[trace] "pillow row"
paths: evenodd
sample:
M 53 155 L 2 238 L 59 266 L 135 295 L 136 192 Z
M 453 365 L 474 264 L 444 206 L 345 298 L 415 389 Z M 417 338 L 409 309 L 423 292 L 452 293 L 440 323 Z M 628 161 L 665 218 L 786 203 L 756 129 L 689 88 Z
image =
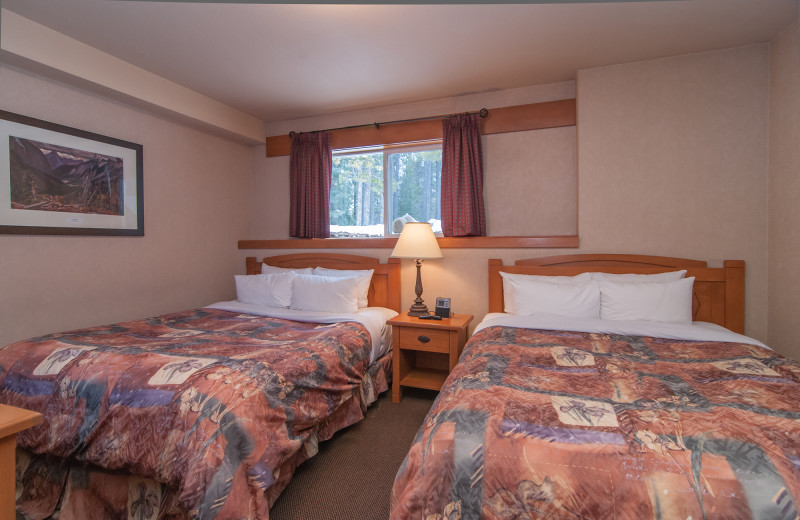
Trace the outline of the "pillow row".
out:
M 593 273 L 583 273 L 574 277 L 526 275 L 500 272 L 503 279 L 505 312 L 518 315 L 529 315 L 537 313 L 548 313 L 567 317 L 618 320 L 637 320 L 690 322 L 692 318 L 692 293 L 694 278 L 683 278 L 686 270 L 652 275 Z
M 673 281 L 681 279 L 686 275 L 686 270 L 653 274 L 617 274 L 597 272 L 587 272 L 574 276 L 552 276 L 517 274 L 502 272 L 505 299 L 504 303 L 505 311 L 512 314 L 529 314 L 527 307 L 531 304 L 538 307 L 540 299 L 534 298 L 533 302 L 528 301 L 530 296 L 528 293 L 535 288 L 529 287 L 532 282 L 544 282 L 554 284 L 566 284 L 580 287 L 590 281 L 633 282 L 651 283 Z M 599 300 L 592 299 L 588 293 L 595 293 L 590 288 L 557 290 L 546 287 L 540 288 L 551 296 L 556 296 L 556 300 L 568 304 L 577 300 L 578 304 L 578 314 L 582 315 L 599 314 L 594 312 L 595 303 L 599 304 Z M 522 306 L 517 310 L 518 299 Z M 540 303 L 547 304 L 546 299 Z
M 364 308 L 368 306 L 368 292 L 374 270 L 342 270 L 319 267 L 311 268 L 302 268 L 292 269 L 276 267 L 262 263 L 261 274 L 267 274 L 293 272 L 296 274 L 311 274 L 315 275 L 342 278 L 352 278 L 354 277 L 358 279 L 358 308 Z
M 308 268 L 295 270 L 271 267 L 264 264 L 260 275 L 236 275 L 235 279 L 238 301 L 262 306 L 311 311 L 352 313 L 367 305 L 367 295 L 373 270 L 359 271 L 350 271 L 319 268 Z

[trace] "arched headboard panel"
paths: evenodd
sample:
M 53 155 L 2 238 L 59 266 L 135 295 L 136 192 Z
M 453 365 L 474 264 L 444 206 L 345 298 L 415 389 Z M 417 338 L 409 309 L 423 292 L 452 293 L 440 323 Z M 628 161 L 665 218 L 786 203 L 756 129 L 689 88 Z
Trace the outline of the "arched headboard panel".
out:
M 369 305 L 389 308 L 401 312 L 400 281 L 400 259 L 388 259 L 388 263 L 381 263 L 377 258 L 353 255 L 329 253 L 312 252 L 307 253 L 291 254 L 268 257 L 259 260 L 255 257 L 246 257 L 247 274 L 260 274 L 262 262 L 275 267 L 292 268 L 323 267 L 332 269 L 355 270 L 374 270 L 368 295 Z
M 687 269 L 687 277 L 694 276 L 693 312 L 694 320 L 716 323 L 738 333 L 744 333 L 744 286 L 745 262 L 740 260 L 726 260 L 722 268 L 708 268 L 706 261 L 667 257 L 618 254 L 575 254 L 517 260 L 514 266 L 504 266 L 501 259 L 489 259 L 489 312 L 503 312 L 503 288 L 501 272 L 555 276 L 572 276 L 585 272 L 652 274 L 669 271 Z

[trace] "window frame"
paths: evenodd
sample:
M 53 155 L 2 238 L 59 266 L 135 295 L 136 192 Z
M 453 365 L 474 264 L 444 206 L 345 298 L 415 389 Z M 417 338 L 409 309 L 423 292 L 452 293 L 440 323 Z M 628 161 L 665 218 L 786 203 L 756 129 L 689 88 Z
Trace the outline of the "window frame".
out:
M 384 233 L 381 237 L 376 236 L 362 237 L 345 237 L 348 238 L 382 238 L 386 237 L 386 186 L 387 178 L 386 169 L 385 146 L 379 145 L 373 146 L 341 149 L 336 149 L 332 150 L 332 157 L 341 157 L 362 155 L 381 152 L 382 156 L 382 166 L 384 207 L 383 211 L 384 229 Z M 329 195 L 329 216 L 332 209 L 330 206 L 330 200 L 333 189 L 331 185 L 331 192 Z M 329 220 L 329 230 L 331 225 Z
M 391 232 L 391 221 L 390 217 L 392 213 L 391 180 L 389 173 L 389 160 L 388 156 L 394 153 L 410 153 L 422 151 L 438 150 L 443 151 L 443 140 L 440 138 L 421 141 L 350 148 L 334 149 L 331 154 L 335 157 L 350 156 L 381 152 L 383 167 L 383 197 L 384 201 L 383 214 L 383 235 L 379 237 L 345 237 L 349 238 L 360 239 L 370 238 L 374 239 L 399 237 L 399 233 Z M 435 234 L 442 237 L 441 233 Z

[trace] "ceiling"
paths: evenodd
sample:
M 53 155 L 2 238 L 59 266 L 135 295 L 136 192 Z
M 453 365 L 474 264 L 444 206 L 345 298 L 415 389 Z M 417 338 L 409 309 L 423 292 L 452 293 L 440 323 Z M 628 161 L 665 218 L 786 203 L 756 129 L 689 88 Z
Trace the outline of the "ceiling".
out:
M 269 123 L 364 108 L 572 80 L 577 70 L 618 63 L 767 42 L 798 17 L 798 0 L 680 0 L 641 2 L 394 5 L 318 5 L 90 0 L 2 0 L 4 8 Z

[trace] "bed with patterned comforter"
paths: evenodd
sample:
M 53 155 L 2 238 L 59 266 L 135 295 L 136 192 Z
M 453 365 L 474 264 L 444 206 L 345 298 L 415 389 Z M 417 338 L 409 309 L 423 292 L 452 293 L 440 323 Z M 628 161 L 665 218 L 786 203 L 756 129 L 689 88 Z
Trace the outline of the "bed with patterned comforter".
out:
M 351 322 L 332 324 L 306 323 L 207 308 L 142 320 L 45 336 L 0 348 L 0 402 L 40 412 L 45 422 L 18 435 L 17 476 L 17 506 L 29 519 L 46 518 L 59 506 L 62 519 L 105 518 L 206 518 L 265 519 L 270 505 L 286 485 L 296 466 L 317 452 L 317 442 L 331 437 L 334 432 L 361 419 L 367 405 L 386 389 L 390 355 L 370 364 L 370 335 L 362 324 Z
M 401 519 L 600 519 L 797 519 L 800 480 L 800 364 L 762 347 L 740 343 L 667 339 L 643 336 L 490 326 L 472 337 L 429 413 L 396 477 L 392 497 L 392 518 Z

